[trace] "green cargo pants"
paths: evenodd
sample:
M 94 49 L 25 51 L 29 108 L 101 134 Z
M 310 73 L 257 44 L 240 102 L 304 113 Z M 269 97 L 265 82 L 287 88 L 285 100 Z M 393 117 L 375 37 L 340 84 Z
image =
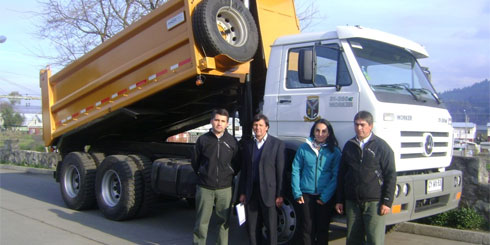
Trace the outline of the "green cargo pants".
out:
M 230 211 L 232 192 L 232 187 L 214 190 L 205 188 L 197 185 L 196 192 L 196 220 L 193 235 L 193 244 L 205 245 L 208 231 L 208 227 L 213 211 L 213 207 L 214 205 L 217 218 L 217 222 L 219 229 L 217 244 L 224 245 L 228 245 L 228 240 L 229 226 L 228 222 Z
M 384 244 L 385 232 L 385 216 L 379 215 L 380 209 L 379 201 L 359 203 L 350 200 L 346 200 L 346 204 L 347 232 L 347 245 L 372 244 L 380 245 Z

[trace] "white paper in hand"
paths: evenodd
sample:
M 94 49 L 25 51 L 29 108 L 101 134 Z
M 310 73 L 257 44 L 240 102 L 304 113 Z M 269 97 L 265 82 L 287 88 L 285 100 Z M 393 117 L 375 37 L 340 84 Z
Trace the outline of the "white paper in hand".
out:
M 242 223 L 245 223 L 246 219 L 245 213 L 245 209 L 243 203 L 239 203 L 241 204 L 236 205 L 236 209 L 238 218 L 238 221 L 240 226 L 244 224 Z

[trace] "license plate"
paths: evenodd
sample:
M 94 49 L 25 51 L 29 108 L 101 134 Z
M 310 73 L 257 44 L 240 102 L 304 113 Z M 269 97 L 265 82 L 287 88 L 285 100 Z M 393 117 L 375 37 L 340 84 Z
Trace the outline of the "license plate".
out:
M 443 179 L 441 178 L 437 178 L 439 179 L 432 179 L 427 181 L 427 193 L 439 192 L 442 191 Z

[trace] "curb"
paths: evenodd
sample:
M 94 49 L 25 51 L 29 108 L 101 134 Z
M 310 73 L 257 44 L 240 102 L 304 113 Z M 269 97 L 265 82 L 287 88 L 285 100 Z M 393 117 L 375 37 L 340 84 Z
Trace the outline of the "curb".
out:
M 490 245 L 490 233 L 484 232 L 478 232 L 474 231 L 462 230 L 451 228 L 435 226 L 428 225 L 409 222 L 405 222 L 397 225 L 395 230 L 401 232 L 427 236 L 470 243 Z
M 44 169 L 38 168 L 26 167 L 14 165 L 4 164 L 0 164 L 0 169 L 7 169 L 20 171 L 25 173 L 34 174 L 40 174 L 53 175 L 54 171 L 55 170 L 49 169 Z

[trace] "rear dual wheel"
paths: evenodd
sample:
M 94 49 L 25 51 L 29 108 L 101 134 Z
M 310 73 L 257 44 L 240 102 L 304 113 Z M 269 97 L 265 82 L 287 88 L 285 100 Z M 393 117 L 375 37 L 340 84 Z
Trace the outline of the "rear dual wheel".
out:
M 60 188 L 62 197 L 66 205 L 70 208 L 76 210 L 82 210 L 92 208 L 95 206 L 95 195 L 94 191 L 96 171 L 96 164 L 89 154 L 82 152 L 71 152 L 63 159 L 60 171 Z
M 112 155 L 105 158 L 97 170 L 96 179 L 96 193 L 97 203 L 100 209 L 106 218 L 113 220 L 122 220 L 129 219 L 135 216 L 141 206 L 143 200 L 144 182 L 142 174 L 137 165 L 132 158 L 124 155 Z

